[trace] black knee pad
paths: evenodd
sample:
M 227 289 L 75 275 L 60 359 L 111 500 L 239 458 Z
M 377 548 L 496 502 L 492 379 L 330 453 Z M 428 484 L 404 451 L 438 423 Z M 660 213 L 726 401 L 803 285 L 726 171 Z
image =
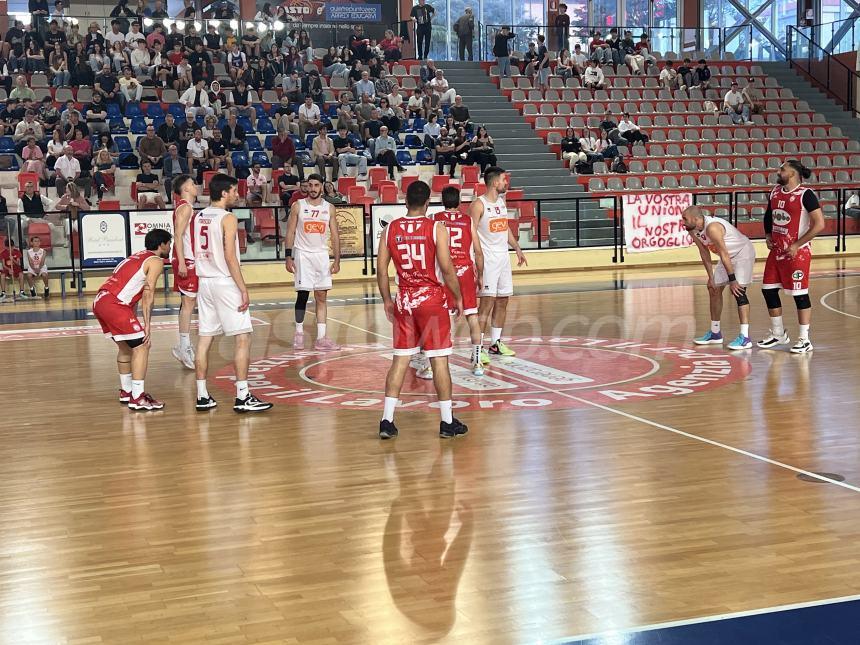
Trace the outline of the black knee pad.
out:
M 134 349 L 140 346 L 144 343 L 144 338 L 136 338 L 134 339 L 127 339 L 124 341 L 130 349 Z
M 749 299 L 748 299 L 746 287 L 743 287 L 743 291 L 741 296 L 735 296 L 736 301 L 738 306 L 742 306 L 749 305 Z
M 762 292 L 768 309 L 774 309 L 781 308 L 781 302 L 778 287 L 773 289 L 763 289 Z
M 794 298 L 796 306 L 798 311 L 811 308 L 811 301 L 808 294 L 801 295 L 795 295 Z

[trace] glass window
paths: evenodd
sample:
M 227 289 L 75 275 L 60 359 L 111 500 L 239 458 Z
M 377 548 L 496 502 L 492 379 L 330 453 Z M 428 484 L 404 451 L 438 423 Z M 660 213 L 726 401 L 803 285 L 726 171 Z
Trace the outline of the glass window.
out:
M 435 13 L 432 22 L 430 58 L 436 60 L 451 60 L 448 54 L 448 34 L 450 30 L 450 26 L 448 23 L 448 4 L 447 0 L 439 0 L 435 2 L 427 2 L 435 8 Z M 456 49 L 456 40 L 454 45 Z
M 616 0 L 592 0 L 592 24 L 604 31 L 609 28 L 617 25 L 617 18 L 618 4 Z M 647 12 L 646 14 L 646 24 L 647 22 Z

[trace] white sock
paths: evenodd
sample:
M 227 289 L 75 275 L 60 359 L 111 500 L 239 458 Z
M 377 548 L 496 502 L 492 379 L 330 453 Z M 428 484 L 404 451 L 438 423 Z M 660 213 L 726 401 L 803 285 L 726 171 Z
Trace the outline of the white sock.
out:
M 783 320 L 782 316 L 777 316 L 775 317 L 771 317 L 771 330 L 774 336 L 781 337 L 784 333 L 784 327 Z
M 383 420 L 388 421 L 393 421 L 395 409 L 398 402 L 398 397 L 387 397 L 387 395 L 384 399 L 384 403 Z
M 317 323 L 317 339 L 320 339 L 325 338 L 326 334 L 326 330 L 327 326 L 326 323 Z
M 748 324 L 741 324 L 740 327 L 740 334 L 745 337 L 749 337 L 749 329 L 750 325 Z
M 715 321 L 711 320 L 711 332 L 715 334 L 719 334 L 721 330 L 721 325 L 719 320 Z
M 196 380 L 197 397 L 202 399 L 209 398 L 209 396 L 206 379 L 202 380 Z
M 132 398 L 137 398 L 143 393 L 144 389 L 144 380 L 132 380 L 131 385 L 131 394 Z
M 191 347 L 190 337 L 190 333 L 183 333 L 179 332 L 179 345 L 181 350 L 186 351 Z
M 501 339 L 503 329 L 499 327 L 491 327 L 491 344 L 494 344 Z
M 121 389 L 126 392 L 130 392 L 132 388 L 132 377 L 130 373 L 124 374 L 119 374 L 121 386 Z
M 452 415 L 452 402 L 449 400 L 445 401 L 439 401 L 439 405 L 441 420 L 446 423 L 452 423 L 453 416 Z
M 235 383 L 236 387 L 236 395 L 238 399 L 245 399 L 249 394 L 248 382 L 245 380 L 239 381 L 238 379 Z
M 296 322 L 295 324 L 297 333 L 303 333 L 303 322 Z
M 809 331 L 810 325 L 799 325 L 799 334 L 798 332 L 799 339 L 808 340 L 809 336 Z
M 480 342 L 480 346 L 483 347 L 484 338 L 485 334 L 482 332 L 481 331 Z
M 473 350 L 471 360 L 472 365 L 480 364 L 481 358 L 481 354 L 482 344 L 477 344 L 473 346 Z

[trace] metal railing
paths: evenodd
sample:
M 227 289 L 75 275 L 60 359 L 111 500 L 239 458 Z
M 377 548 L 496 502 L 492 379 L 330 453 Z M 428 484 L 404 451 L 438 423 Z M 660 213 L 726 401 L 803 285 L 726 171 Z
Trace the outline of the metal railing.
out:
M 860 43 L 860 29 L 856 28 L 857 17 L 834 21 L 795 28 L 831 54 L 836 54 L 856 51 Z
M 859 114 L 857 94 L 859 73 L 838 59 L 835 55 L 831 54 L 796 27 L 789 27 L 787 32 L 788 52 L 788 62 L 790 66 L 799 69 L 814 84 L 820 87 L 843 104 L 848 111 Z

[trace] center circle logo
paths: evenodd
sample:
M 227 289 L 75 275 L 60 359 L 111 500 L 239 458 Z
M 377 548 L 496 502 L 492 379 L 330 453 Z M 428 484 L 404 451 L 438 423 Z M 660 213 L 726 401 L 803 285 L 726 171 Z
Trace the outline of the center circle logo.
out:
M 572 409 L 586 407 L 593 403 L 608 405 L 686 395 L 723 386 L 744 379 L 751 371 L 747 359 L 723 352 L 606 338 L 544 337 L 513 338 L 507 344 L 518 353 L 515 357 L 493 357 L 482 377 L 472 376 L 468 357 L 470 345 L 458 345 L 450 359 L 454 408 L 462 410 L 520 410 L 532 408 Z M 253 360 L 249 369 L 249 386 L 263 398 L 279 402 L 316 407 L 373 408 L 383 404 L 385 375 L 392 361 L 392 350 L 387 343 L 349 345 L 337 353 L 297 350 Z M 422 411 L 438 407 L 432 381 L 416 378 L 414 370 L 408 369 L 398 409 Z M 216 383 L 226 391 L 232 391 L 235 378 L 230 365 L 216 374 Z

